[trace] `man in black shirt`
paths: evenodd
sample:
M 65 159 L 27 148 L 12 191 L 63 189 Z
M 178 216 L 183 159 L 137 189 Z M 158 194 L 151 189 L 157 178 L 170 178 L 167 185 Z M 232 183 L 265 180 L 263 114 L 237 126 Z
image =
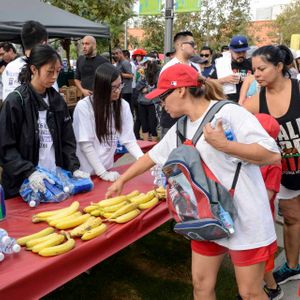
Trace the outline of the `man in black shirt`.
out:
M 97 55 L 96 50 L 96 41 L 94 37 L 90 36 L 85 36 L 82 41 L 83 51 L 83 55 L 79 56 L 76 65 L 76 69 L 75 82 L 76 86 L 80 89 L 85 98 L 87 96 L 92 95 L 95 73 L 98 66 L 108 61 L 104 57 Z
M 246 58 L 246 54 L 249 49 L 247 38 L 243 36 L 237 35 L 232 38 L 230 43 L 229 48 L 231 55 L 231 66 L 233 74 L 220 78 L 218 78 L 217 73 L 217 67 L 215 67 L 211 75 L 209 75 L 210 78 L 215 79 L 221 84 L 232 84 L 236 85 L 236 92 L 227 94 L 228 99 L 238 102 L 239 98 L 240 90 L 244 79 L 247 75 L 252 74 L 252 65 L 250 60 Z M 218 58 L 221 59 L 223 58 Z
M 7 64 L 12 61 L 18 57 L 15 47 L 11 43 L 7 42 L 4 42 L 0 43 L 0 74 L 3 72 Z

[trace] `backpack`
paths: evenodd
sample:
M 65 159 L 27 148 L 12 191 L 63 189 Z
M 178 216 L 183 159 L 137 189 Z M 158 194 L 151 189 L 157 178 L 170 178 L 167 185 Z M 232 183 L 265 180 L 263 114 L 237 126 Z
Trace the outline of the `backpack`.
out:
M 241 162 L 238 163 L 233 179 L 232 186 L 229 191 L 221 184 L 201 158 L 200 153 L 195 147 L 203 132 L 203 127 L 212 120 L 215 114 L 225 105 L 234 103 L 230 101 L 220 101 L 213 105 L 203 119 L 192 140 L 187 140 L 185 136 L 187 117 L 183 116 L 177 122 L 177 147 L 172 151 L 163 167 L 163 171 L 167 179 L 167 203 L 170 214 L 177 222 L 174 227 L 174 231 L 189 239 L 201 241 L 212 241 L 224 238 L 229 238 L 234 232 L 233 220 L 236 218 L 236 210 L 233 204 L 233 197 L 234 191 L 238 178 L 241 166 Z

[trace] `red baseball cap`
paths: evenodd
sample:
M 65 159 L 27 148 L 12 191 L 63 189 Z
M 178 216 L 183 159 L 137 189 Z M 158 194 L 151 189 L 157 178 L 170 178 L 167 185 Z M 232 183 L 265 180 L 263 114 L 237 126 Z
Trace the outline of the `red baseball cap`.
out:
M 159 77 L 157 88 L 152 91 L 146 95 L 146 98 L 150 100 L 159 96 L 171 89 L 175 89 L 181 87 L 197 87 L 201 86 L 201 82 L 197 79 L 199 78 L 199 73 L 192 67 L 185 64 L 176 64 L 169 67 L 162 72 Z
M 277 138 L 279 133 L 280 129 L 279 123 L 277 122 L 275 118 L 270 115 L 262 113 L 258 113 L 260 114 L 255 114 L 255 116 L 258 120 L 262 126 L 271 137 L 275 139 Z

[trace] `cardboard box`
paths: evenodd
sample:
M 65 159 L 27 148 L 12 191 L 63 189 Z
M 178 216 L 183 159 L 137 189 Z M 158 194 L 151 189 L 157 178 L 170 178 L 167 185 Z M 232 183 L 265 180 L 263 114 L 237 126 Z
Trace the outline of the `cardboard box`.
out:
M 64 85 L 61 89 L 60 87 L 60 93 L 63 94 L 65 100 L 67 104 L 76 104 L 77 102 L 77 88 L 74 86 L 69 87 L 65 86 Z

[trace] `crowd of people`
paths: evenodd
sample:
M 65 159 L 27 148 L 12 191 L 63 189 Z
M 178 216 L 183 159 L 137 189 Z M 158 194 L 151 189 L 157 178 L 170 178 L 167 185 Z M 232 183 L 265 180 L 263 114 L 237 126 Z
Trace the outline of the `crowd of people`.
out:
M 144 49 L 137 49 L 132 52 L 118 48 L 113 49 L 111 61 L 97 54 L 96 39 L 86 35 L 82 40 L 82 55 L 77 59 L 75 83 L 84 97 L 77 102 L 72 119 L 67 106 L 58 89 L 57 80 L 62 64 L 59 54 L 48 44 L 47 30 L 40 22 L 28 21 L 23 26 L 21 36 L 24 52 L 22 56 L 18 55 L 13 44 L 6 42 L 0 44 L 0 71 L 3 87 L 1 94 L 3 101 L 0 113 L 0 164 L 3 169 L 1 182 L 7 199 L 16 196 L 23 181 L 27 178 L 32 187 L 43 192 L 46 176 L 35 168 L 39 166 L 52 170 L 59 166 L 72 172 L 74 177 L 84 177 L 96 175 L 103 180 L 113 182 L 107 192 L 107 198 L 120 193 L 125 183 L 155 165 L 163 165 L 173 149 L 177 147 L 176 121 L 182 116 L 187 116 L 186 138 L 191 139 L 205 115 L 217 102 L 227 98 L 234 102 L 221 108 L 216 126 L 206 124 L 203 134 L 195 146 L 202 158 L 223 185 L 229 189 L 237 162 L 242 162 L 241 174 L 237 184 L 234 202 L 237 212 L 235 223 L 236 233 L 229 239 L 222 239 L 214 242 L 202 241 L 192 241 L 192 273 L 195 299 L 215 299 L 215 285 L 218 271 L 225 254 L 229 254 L 233 263 L 239 292 L 238 299 L 282 299 L 283 295 L 280 285 L 290 280 L 300 279 L 299 251 L 300 247 L 300 170 L 299 158 L 300 148 L 300 116 L 300 95 L 298 79 L 300 55 L 294 55 L 289 48 L 283 45 L 268 45 L 256 49 L 250 58 L 246 55 L 249 48 L 247 37 L 240 35 L 235 36 L 216 53 L 207 45 L 198 50 L 192 33 L 188 31 L 179 32 L 174 35 L 173 44 L 174 48 L 164 55 L 170 60 L 164 65 L 156 51 L 147 53 Z M 274 255 L 277 250 L 273 216 L 278 213 L 274 206 L 276 196 L 279 200 L 279 213 L 283 216 L 284 238 L 286 262 L 274 273 Z M 124 145 L 137 161 L 122 175 L 112 169 L 114 156 L 118 143 Z M 145 156 L 137 142 L 138 139 L 159 141 Z M 222 120 L 227 120 L 236 137 L 234 141 L 227 141 L 222 125 Z

